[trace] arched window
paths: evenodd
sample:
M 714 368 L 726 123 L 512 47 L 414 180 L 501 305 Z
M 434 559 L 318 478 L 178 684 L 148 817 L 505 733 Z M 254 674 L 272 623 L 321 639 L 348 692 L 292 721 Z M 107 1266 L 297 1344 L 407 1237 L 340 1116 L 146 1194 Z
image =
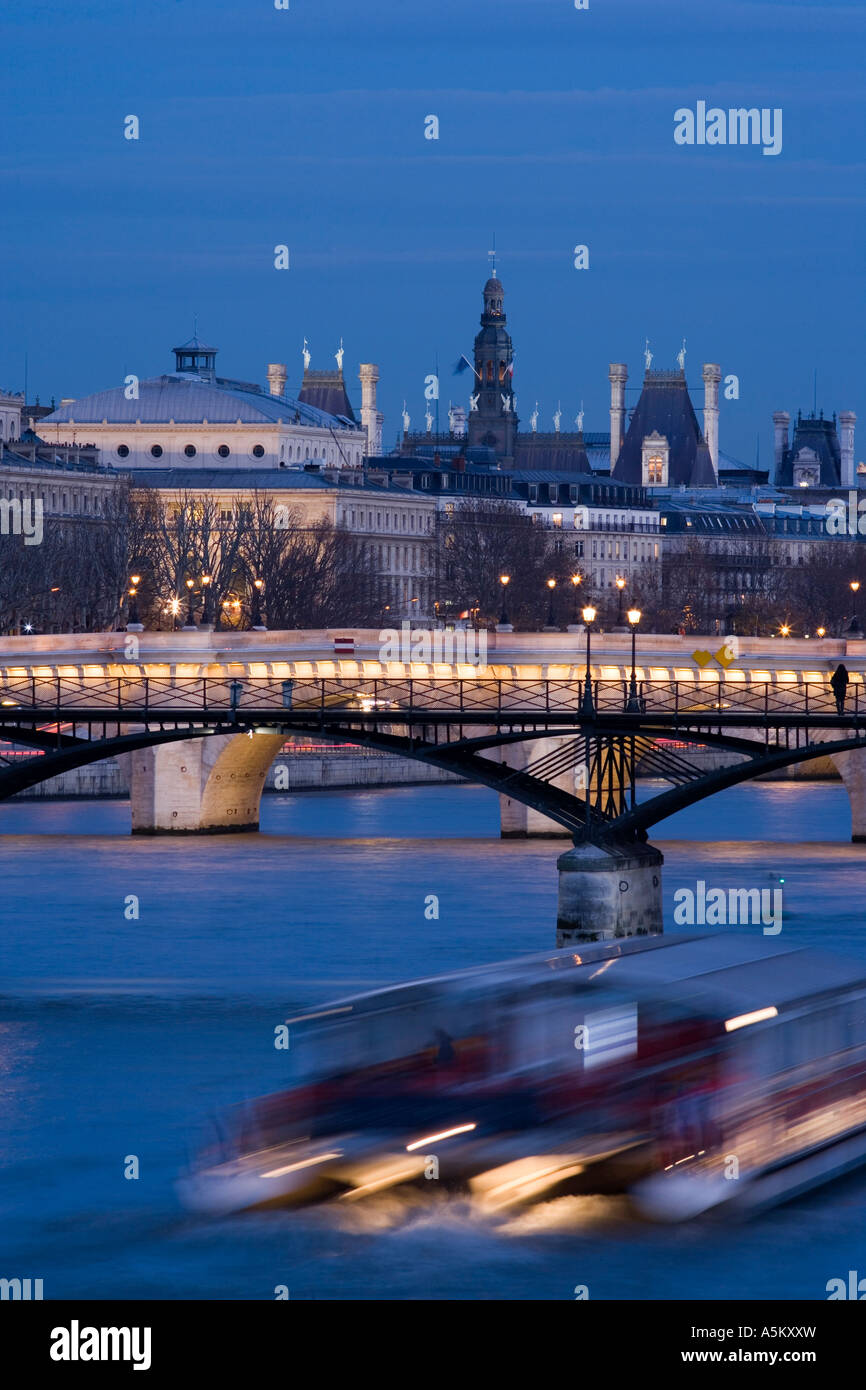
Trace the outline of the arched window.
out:
M 492 360 L 488 360 L 487 365 L 487 374 L 486 372 L 488 382 L 493 382 L 494 378 L 494 364 Z

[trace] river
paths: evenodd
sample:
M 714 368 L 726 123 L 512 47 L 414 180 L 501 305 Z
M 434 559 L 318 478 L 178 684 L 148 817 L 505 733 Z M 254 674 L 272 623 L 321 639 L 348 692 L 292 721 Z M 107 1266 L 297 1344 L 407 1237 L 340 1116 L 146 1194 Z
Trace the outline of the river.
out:
M 273 1049 L 274 1024 L 311 1004 L 356 990 L 545 949 L 553 944 L 560 840 L 499 841 L 497 799 L 483 788 L 452 786 L 266 796 L 260 835 L 132 839 L 124 801 L 0 804 L 0 1276 L 43 1278 L 45 1297 L 268 1299 L 284 1284 L 293 1299 L 571 1299 L 576 1285 L 588 1285 L 590 1298 L 825 1298 L 826 1281 L 866 1267 L 866 1177 L 853 1177 L 747 1225 L 656 1228 L 630 1222 L 618 1200 L 592 1197 L 545 1202 L 520 1216 L 487 1218 L 458 1196 L 386 1196 L 366 1204 L 208 1220 L 181 1211 L 172 1187 L 196 1121 L 219 1105 L 277 1088 L 284 1081 L 285 1055 Z M 785 782 L 736 787 L 668 820 L 651 837 L 665 854 L 665 928 L 672 931 L 673 891 L 702 877 L 712 886 L 763 887 L 785 878 L 785 938 L 866 957 L 862 902 L 866 846 L 851 846 L 848 798 L 840 783 Z M 439 921 L 425 920 L 425 898 L 439 897 Z M 139 1159 L 139 1179 L 123 1177 L 129 1155 Z

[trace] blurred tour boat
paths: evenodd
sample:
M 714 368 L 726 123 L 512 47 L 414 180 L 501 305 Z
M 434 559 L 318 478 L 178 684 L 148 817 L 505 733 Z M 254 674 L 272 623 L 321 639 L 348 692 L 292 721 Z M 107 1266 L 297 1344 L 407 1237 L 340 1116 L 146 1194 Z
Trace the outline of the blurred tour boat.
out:
M 555 952 L 366 993 L 288 1019 L 293 1082 L 286 1090 L 236 1107 L 218 1120 L 177 1185 L 182 1201 L 193 1210 L 215 1213 L 332 1199 L 350 1202 L 401 1184 L 444 1185 L 467 1191 L 494 1211 L 568 1193 L 627 1191 L 636 1212 L 653 1220 L 683 1220 L 717 1209 L 749 1213 L 785 1201 L 866 1161 L 866 977 L 858 964 L 759 936 L 731 933 L 639 938 Z

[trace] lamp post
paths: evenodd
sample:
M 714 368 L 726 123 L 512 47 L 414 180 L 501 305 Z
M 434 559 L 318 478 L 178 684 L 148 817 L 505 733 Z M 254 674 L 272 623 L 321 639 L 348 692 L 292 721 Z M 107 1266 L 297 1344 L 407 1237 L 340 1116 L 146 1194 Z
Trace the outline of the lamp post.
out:
M 129 620 L 127 624 L 127 630 L 138 631 L 143 631 L 143 626 L 140 621 L 137 600 L 138 590 L 141 580 L 141 576 L 133 573 L 130 577 L 129 600 Z
M 549 606 L 545 631 L 557 631 L 553 605 L 553 595 L 557 582 L 555 578 L 551 578 L 546 581 L 549 592 Z
M 507 574 L 500 574 L 499 581 L 502 587 L 502 608 L 497 630 L 508 631 L 514 630 L 509 622 L 506 606 L 507 587 L 510 582 L 511 576 Z
M 860 582 L 856 580 L 851 580 L 849 586 L 854 597 L 854 611 L 849 628 L 849 635 L 853 637 L 857 637 L 861 635 L 861 631 L 856 609 L 857 605 L 856 596 L 860 587 Z
M 572 632 L 576 632 L 580 631 L 580 617 L 579 598 L 580 586 L 583 581 L 583 574 L 577 573 L 571 576 L 575 603 L 574 622 L 567 627 L 567 631 Z
M 188 606 L 186 620 L 183 630 L 196 630 L 196 626 L 194 608 L 194 580 L 190 577 L 185 581 L 188 592 Z
M 582 615 L 586 633 L 586 666 L 583 697 L 581 702 L 580 713 L 588 715 L 595 715 L 591 679 L 591 627 L 597 615 L 595 608 L 590 605 L 583 608 Z
M 636 681 L 636 631 L 642 616 L 641 610 L 634 608 L 627 611 L 628 622 L 631 628 L 631 670 L 628 699 L 626 706 L 626 712 L 638 713 L 642 712 L 641 701 L 638 695 Z
M 202 587 L 202 626 L 210 628 L 213 624 L 213 619 L 211 613 L 211 592 L 212 576 L 206 573 L 202 575 L 201 581 Z
M 626 585 L 626 578 L 617 575 L 615 582 L 618 592 L 617 621 L 617 627 L 622 628 L 622 616 L 623 592 Z
M 261 578 L 256 578 L 253 582 L 251 621 L 252 630 L 265 631 L 266 629 L 262 619 L 261 606 L 261 600 L 264 582 Z

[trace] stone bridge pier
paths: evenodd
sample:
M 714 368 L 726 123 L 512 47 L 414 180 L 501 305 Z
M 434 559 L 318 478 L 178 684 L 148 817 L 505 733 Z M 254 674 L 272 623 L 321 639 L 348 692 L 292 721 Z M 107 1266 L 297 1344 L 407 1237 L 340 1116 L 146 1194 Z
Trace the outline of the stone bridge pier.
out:
M 591 843 L 581 843 L 558 858 L 559 884 L 556 943 L 559 948 L 581 943 L 622 939 L 630 937 L 663 934 L 662 881 L 663 855 L 647 842 L 600 846 Z
M 213 735 L 159 745 L 130 753 L 129 760 L 132 834 L 251 832 L 258 830 L 261 796 L 269 767 L 285 742 L 284 734 L 240 733 L 225 735 Z
M 866 750 L 853 750 L 831 755 L 831 760 L 839 773 L 848 793 L 851 812 L 852 831 L 851 838 L 854 843 L 866 843 Z
M 571 839 L 569 832 L 558 822 L 522 802 L 500 793 L 500 833 L 502 838 L 554 837 Z M 523 771 L 538 758 L 561 749 L 575 740 L 573 735 L 567 737 L 548 737 L 512 743 L 491 750 L 486 756 L 513 769 Z M 570 767 L 549 781 L 551 785 L 578 796 L 582 795 L 584 786 L 577 769 Z

